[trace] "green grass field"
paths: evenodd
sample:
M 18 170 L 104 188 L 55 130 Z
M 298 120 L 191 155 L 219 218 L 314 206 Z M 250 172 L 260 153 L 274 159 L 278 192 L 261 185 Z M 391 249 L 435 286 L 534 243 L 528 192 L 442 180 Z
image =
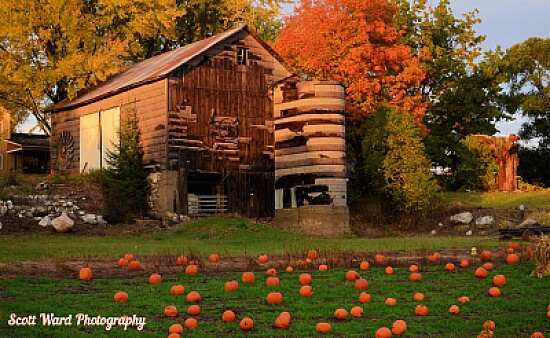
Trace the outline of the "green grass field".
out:
M 315 327 L 318 322 L 329 322 L 333 328 L 330 336 L 352 337 L 373 337 L 379 327 L 391 327 L 394 320 L 401 319 L 408 323 L 407 337 L 475 337 L 482 329 L 482 323 L 489 319 L 496 323 L 495 337 L 529 337 L 535 330 L 550 334 L 550 320 L 546 316 L 547 307 L 550 302 L 548 280 L 527 276 L 535 264 L 528 262 L 512 265 L 495 262 L 495 268 L 485 280 L 474 277 L 475 265 L 449 273 L 444 268 L 445 260 L 419 267 L 424 279 L 419 282 L 410 282 L 408 267 L 394 268 L 394 275 L 386 275 L 382 266 L 373 266 L 367 271 L 356 269 L 369 283 L 370 303 L 362 304 L 365 316 L 341 321 L 334 318 L 334 311 L 338 308 L 350 309 L 360 304 L 358 298 L 361 291 L 355 290 L 353 283 L 345 280 L 345 269 L 330 269 L 326 272 L 295 270 L 290 273 L 279 271 L 278 276 L 281 282 L 280 287 L 266 287 L 264 272 L 256 272 L 256 282 L 252 284 L 241 284 L 241 273 L 164 276 L 162 284 L 149 285 L 146 277 L 134 279 L 93 279 L 89 282 L 74 280 L 32 279 L 0 279 L 0 337 L 167 337 L 170 324 L 184 322 L 187 317 L 186 310 L 189 305 L 184 296 L 172 296 L 169 291 L 173 284 L 183 284 L 187 293 L 196 290 L 202 295 L 202 313 L 195 317 L 198 321 L 198 328 L 190 333 L 195 337 L 238 336 L 269 337 L 316 337 Z M 115 327 L 108 331 L 102 326 L 77 325 L 75 316 L 79 313 L 105 317 L 127 315 L 135 315 L 147 318 L 143 329 Z M 53 313 L 58 316 L 73 315 L 71 326 L 43 326 L 39 317 L 35 326 L 9 327 L 7 323 L 12 313 L 23 316 Z M 313 275 L 313 297 L 300 297 L 298 277 L 303 271 Z M 497 274 L 505 274 L 508 284 L 500 288 L 503 295 L 499 298 L 491 298 L 487 292 L 492 285 L 492 277 Z M 429 315 L 425 317 L 414 316 L 414 308 L 418 303 L 413 300 L 414 292 L 422 292 L 425 296 L 423 303 L 429 307 Z M 292 317 L 289 328 L 285 330 L 274 327 L 274 320 L 281 311 L 288 311 Z M 283 293 L 283 302 L 278 305 L 267 305 L 266 296 L 271 290 Z M 240 330 L 238 323 L 244 316 L 254 319 L 254 329 L 247 334 Z M 236 312 L 237 322 L 225 323 L 220 319 L 227 308 Z M 128 303 L 115 303 L 112 296 L 118 291 L 126 291 L 129 295 Z M 163 314 L 166 305 L 175 305 L 180 311 L 176 318 L 168 318 Z M 239 291 L 224 292 L 224 283 L 230 280 L 239 280 Z M 459 315 L 451 315 L 448 310 L 453 303 L 460 306 Z M 387 297 L 395 298 L 398 305 L 390 306 L 383 303 Z M 457 297 L 468 296 L 471 301 L 463 305 L 457 302 Z
M 72 257 L 115 256 L 123 252 L 131 252 L 136 255 L 193 253 L 205 256 L 213 252 L 236 255 L 256 255 L 262 252 L 276 254 L 299 253 L 310 248 L 316 248 L 323 252 L 338 252 L 354 250 L 402 250 L 406 251 L 423 250 L 433 250 L 447 248 L 493 247 L 500 244 L 497 239 L 484 237 L 397 237 L 373 239 L 350 238 L 338 239 L 324 239 L 312 238 L 281 230 L 265 225 L 248 222 L 238 218 L 225 218 L 217 217 L 182 224 L 172 231 L 159 231 L 150 233 L 121 236 L 84 236 L 76 234 L 28 234 L 2 235 L 2 245 L 0 245 L 0 263 L 21 260 Z
M 477 206 L 491 208 L 496 208 L 519 207 L 521 204 L 528 208 L 537 208 L 550 209 L 550 189 L 542 189 L 544 190 L 525 192 L 445 192 L 441 194 L 442 201 L 444 204 L 448 204 L 460 202 L 474 206 Z

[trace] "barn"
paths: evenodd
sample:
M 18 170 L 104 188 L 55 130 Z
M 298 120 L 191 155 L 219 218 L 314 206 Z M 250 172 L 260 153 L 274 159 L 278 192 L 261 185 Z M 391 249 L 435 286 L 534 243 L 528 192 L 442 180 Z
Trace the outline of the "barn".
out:
M 273 217 L 275 212 L 275 137 L 274 96 L 281 86 L 288 86 L 288 79 L 293 78 L 282 59 L 265 42 L 245 25 L 137 63 L 99 86 L 69 101 L 61 102 L 52 108 L 51 164 L 53 169 L 71 174 L 79 174 L 106 167 L 107 154 L 117 141 L 117 129 L 128 114 L 137 117 L 144 154 L 144 161 L 149 171 L 152 184 L 151 206 L 160 214 L 175 213 L 182 215 L 204 215 L 220 213 L 234 213 L 253 218 Z

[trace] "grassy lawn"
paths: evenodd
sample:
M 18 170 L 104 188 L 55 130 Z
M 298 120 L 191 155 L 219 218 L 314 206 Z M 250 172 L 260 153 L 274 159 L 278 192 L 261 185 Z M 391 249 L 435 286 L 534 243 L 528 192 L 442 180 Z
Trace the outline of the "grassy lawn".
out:
M 198 328 L 191 333 L 197 337 L 237 336 L 272 337 L 280 336 L 311 337 L 316 335 L 315 327 L 318 322 L 329 322 L 333 328 L 330 336 L 373 337 L 379 327 L 391 327 L 394 320 L 401 319 L 407 321 L 408 329 L 406 337 L 476 337 L 482 329 L 482 323 L 489 319 L 496 323 L 495 337 L 529 337 L 535 330 L 550 334 L 550 321 L 546 316 L 547 307 L 550 302 L 548 280 L 527 276 L 535 264 L 527 261 L 513 266 L 494 261 L 495 268 L 485 280 L 474 276 L 475 266 L 459 268 L 453 273 L 446 272 L 444 260 L 419 267 L 424 279 L 419 282 L 410 282 L 408 268 L 394 268 L 394 275 L 386 275 L 382 266 L 373 266 L 367 271 L 356 269 L 369 283 L 370 303 L 363 303 L 364 316 L 340 321 L 333 318 L 336 308 L 344 308 L 349 312 L 353 306 L 361 305 L 358 300 L 360 292 L 344 278 L 346 270 L 336 269 L 323 272 L 294 270 L 291 274 L 280 270 L 278 275 L 281 283 L 279 287 L 266 287 L 264 273 L 256 272 L 256 283 L 243 285 L 240 273 L 190 276 L 186 275 L 164 276 L 162 284 L 152 285 L 144 278 L 122 280 L 112 279 L 94 279 L 90 281 L 39 279 L 0 279 L 0 336 L 25 337 L 167 337 L 170 324 L 184 322 L 189 316 L 185 313 L 189 305 L 184 296 L 172 296 L 169 291 L 173 284 L 184 284 L 185 292 L 198 291 L 202 297 L 202 313 L 197 316 Z M 120 326 L 107 331 L 104 326 L 76 325 L 77 313 L 103 317 L 127 315 L 146 316 L 146 324 L 142 332 L 131 326 L 126 331 Z M 23 316 L 53 313 L 58 316 L 72 315 L 72 326 L 44 326 L 38 317 L 36 326 L 8 327 L 7 323 L 11 312 Z M 300 297 L 298 275 L 308 271 L 313 277 L 313 297 Z M 487 292 L 492 285 L 492 277 L 497 274 L 505 274 L 508 284 L 501 287 L 501 298 L 491 298 Z M 425 294 L 424 304 L 430 309 L 427 317 L 414 316 L 416 303 L 413 299 L 415 291 Z M 283 310 L 291 314 L 290 328 L 284 330 L 274 327 L 274 320 Z M 276 305 L 267 305 L 266 296 L 271 290 L 283 293 L 283 303 Z M 254 319 L 254 329 L 246 334 L 239 329 L 238 323 L 244 316 Z M 233 323 L 222 323 L 222 312 L 231 308 L 236 314 L 237 321 Z M 115 303 L 112 296 L 118 291 L 126 291 L 130 297 L 128 303 Z M 241 288 L 233 292 L 224 292 L 224 283 L 230 280 L 238 280 Z M 174 305 L 180 310 L 176 318 L 163 316 L 166 305 Z M 454 304 L 460 305 L 460 314 L 454 315 L 449 314 L 449 307 Z M 457 302 L 457 297 L 468 296 L 471 301 L 463 305 Z M 385 305 L 386 297 L 396 298 L 396 306 Z
M 327 253 L 354 250 L 397 250 L 402 251 L 431 250 L 449 248 L 492 247 L 500 244 L 498 240 L 484 237 L 417 237 L 411 238 L 399 237 L 372 239 L 349 238 L 345 239 L 318 239 L 301 236 L 287 231 L 282 231 L 266 225 L 250 223 L 238 218 L 211 218 L 180 225 L 172 231 L 167 231 L 109 237 L 87 236 L 68 234 L 31 234 L 1 235 L 0 263 L 21 260 L 72 257 L 115 256 L 130 252 L 139 256 L 151 254 L 179 254 L 186 253 L 206 256 L 213 252 L 235 255 L 256 255 L 263 252 L 276 254 L 291 253 L 299 253 L 311 248 Z
M 521 192 L 446 192 L 442 193 L 442 199 L 445 204 L 455 203 L 460 202 L 475 206 L 491 208 L 518 207 L 523 204 L 526 208 L 539 208 L 550 209 L 550 189 L 539 190 L 541 191 Z

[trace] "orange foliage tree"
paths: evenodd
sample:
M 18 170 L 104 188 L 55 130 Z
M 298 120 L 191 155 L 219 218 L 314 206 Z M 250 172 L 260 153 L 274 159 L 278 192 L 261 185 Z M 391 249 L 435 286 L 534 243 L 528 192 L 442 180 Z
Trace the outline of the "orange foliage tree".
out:
M 348 105 L 347 110 L 354 119 L 361 120 L 367 117 L 381 104 L 390 104 L 398 106 L 403 112 L 410 113 L 419 125 L 425 111 L 425 105 L 418 89 L 425 76 L 417 57 L 412 54 L 410 47 L 400 42 L 404 32 L 395 28 L 393 20 L 398 8 L 385 0 L 301 0 L 294 13 L 285 18 L 285 25 L 275 46 L 277 50 L 297 72 L 313 79 L 324 79 L 339 80 L 346 86 Z

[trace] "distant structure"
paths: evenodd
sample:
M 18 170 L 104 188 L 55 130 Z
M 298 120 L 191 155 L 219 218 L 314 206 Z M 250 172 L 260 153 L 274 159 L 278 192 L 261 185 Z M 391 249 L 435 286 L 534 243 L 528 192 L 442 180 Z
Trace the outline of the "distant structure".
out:
M 519 138 L 516 134 L 510 134 L 508 137 L 502 136 L 472 135 L 478 140 L 487 145 L 492 151 L 493 156 L 496 158 L 499 168 L 496 180 L 497 190 L 502 191 L 511 192 L 518 189 L 517 182 L 517 168 L 519 163 L 518 152 L 519 147 L 517 143 Z

